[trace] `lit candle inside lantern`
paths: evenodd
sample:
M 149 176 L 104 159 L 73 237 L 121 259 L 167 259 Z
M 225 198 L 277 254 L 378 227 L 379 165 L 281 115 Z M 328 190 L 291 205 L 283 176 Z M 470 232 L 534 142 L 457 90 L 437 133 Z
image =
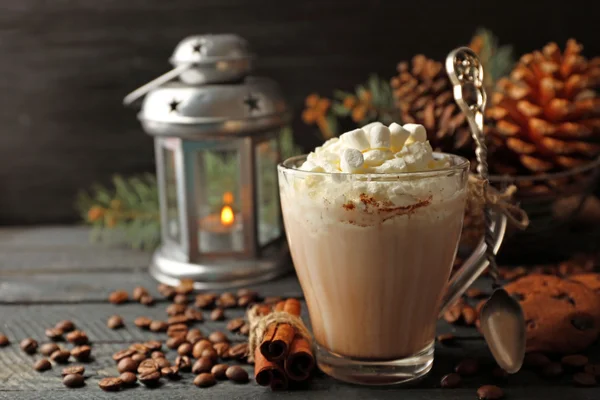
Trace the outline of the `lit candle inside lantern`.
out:
M 234 213 L 232 206 L 234 199 L 232 192 L 226 192 L 223 196 L 223 205 L 219 214 L 209 214 L 201 220 L 199 236 L 200 244 L 200 251 L 208 253 L 215 252 L 226 252 L 241 251 L 243 247 L 242 227 L 240 222 L 241 216 Z

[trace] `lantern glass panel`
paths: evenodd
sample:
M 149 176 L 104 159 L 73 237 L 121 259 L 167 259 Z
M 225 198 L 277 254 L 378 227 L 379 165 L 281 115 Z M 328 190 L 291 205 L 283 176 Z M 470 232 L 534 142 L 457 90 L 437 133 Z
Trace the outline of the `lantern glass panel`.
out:
M 210 149 L 201 149 L 196 152 L 196 201 L 198 220 L 198 244 L 200 253 L 224 253 L 241 252 L 244 248 L 244 222 L 242 216 L 242 211 L 240 187 L 240 155 L 236 147 L 218 147 Z
M 273 138 L 256 145 L 255 149 L 256 171 L 256 197 L 258 224 L 258 242 L 261 247 L 280 237 L 281 233 L 281 222 L 277 176 L 277 165 L 280 159 L 278 140 Z
M 175 151 L 168 148 L 163 148 L 164 172 L 165 199 L 166 201 L 166 228 L 165 233 L 167 238 L 179 243 L 181 230 L 180 223 L 180 214 L 178 205 L 177 190 L 176 162 Z

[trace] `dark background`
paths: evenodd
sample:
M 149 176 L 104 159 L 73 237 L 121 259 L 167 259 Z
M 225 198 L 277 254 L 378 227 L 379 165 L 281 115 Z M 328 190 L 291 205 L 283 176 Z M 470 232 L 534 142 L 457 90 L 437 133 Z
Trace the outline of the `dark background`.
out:
M 126 175 L 153 170 L 153 141 L 140 130 L 133 110 L 121 107 L 122 97 L 129 91 L 167 70 L 169 56 L 179 40 L 190 34 L 232 32 L 245 37 L 259 56 L 257 73 L 274 78 L 281 84 L 295 112 L 295 134 L 304 147 L 314 146 L 317 138 L 298 120 L 304 97 L 315 90 L 329 95 L 332 88 L 350 88 L 374 71 L 388 78 L 394 74 L 396 63 L 421 52 L 440 60 L 454 47 L 467 43 L 477 26 L 484 26 L 495 32 L 504 44 L 514 44 L 517 55 L 538 48 L 550 41 L 557 41 L 562 46 L 570 36 L 584 43 L 586 56 L 600 54 L 597 29 L 600 7 L 598 1 L 434 1 L 202 0 L 0 0 L 0 224 L 75 222 L 74 197 L 78 191 L 96 181 L 105 182 L 115 173 Z

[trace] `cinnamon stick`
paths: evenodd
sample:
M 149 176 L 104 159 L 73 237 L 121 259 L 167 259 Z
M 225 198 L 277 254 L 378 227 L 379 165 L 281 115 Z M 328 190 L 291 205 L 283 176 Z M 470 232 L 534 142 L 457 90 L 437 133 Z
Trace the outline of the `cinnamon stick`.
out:
M 314 368 L 315 362 L 309 342 L 304 337 L 297 335 L 292 342 L 289 351 L 289 353 L 285 362 L 285 371 L 289 379 L 296 381 L 303 381 L 309 378 L 313 368 Z
M 292 298 L 285 300 L 283 307 L 283 311 L 295 316 L 299 317 L 301 312 L 301 305 L 299 301 L 299 300 Z
M 288 388 L 288 379 L 284 372 L 280 370 L 273 370 L 272 374 L 273 378 L 270 386 L 273 391 L 280 390 L 284 390 Z
M 279 324 L 272 324 L 267 327 L 267 332 L 259 348 L 263 356 L 270 361 L 276 361 L 283 360 L 287 354 L 290 346 L 296 334 L 295 329 L 290 324 L 284 323 Z
M 281 385 L 281 377 L 285 377 L 284 371 L 278 364 L 268 361 L 262 354 L 258 347 L 255 351 L 255 379 L 258 384 L 262 386 L 271 386 L 275 383 L 277 386 Z M 286 385 L 287 388 L 287 382 Z

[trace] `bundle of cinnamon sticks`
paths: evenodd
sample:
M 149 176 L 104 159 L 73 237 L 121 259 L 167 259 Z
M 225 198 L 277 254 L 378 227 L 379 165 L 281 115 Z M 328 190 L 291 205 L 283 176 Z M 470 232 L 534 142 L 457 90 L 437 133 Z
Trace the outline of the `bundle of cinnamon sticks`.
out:
M 264 386 L 270 386 L 272 390 L 285 390 L 291 381 L 300 382 L 308 379 L 315 364 L 310 338 L 304 326 L 299 318 L 301 310 L 301 303 L 296 299 L 288 299 L 278 302 L 273 309 L 265 305 L 256 306 L 255 315 L 259 319 L 258 323 L 251 323 L 251 329 L 255 329 L 254 333 L 263 337 L 256 337 L 256 348 L 254 349 L 255 377 L 257 384 Z M 263 324 L 269 321 L 266 326 L 259 327 L 261 321 Z M 286 314 L 294 317 L 286 318 Z M 275 318 L 265 318 L 270 315 Z

